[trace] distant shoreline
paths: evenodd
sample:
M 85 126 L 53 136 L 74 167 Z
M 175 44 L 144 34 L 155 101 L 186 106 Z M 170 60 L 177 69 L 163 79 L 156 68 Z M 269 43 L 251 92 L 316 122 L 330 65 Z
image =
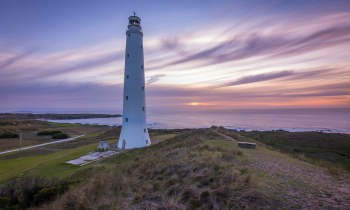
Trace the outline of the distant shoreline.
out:
M 276 131 L 285 132 L 310 132 L 331 133 L 337 133 L 350 135 L 350 131 L 346 130 L 336 129 L 330 129 L 324 128 L 320 129 L 314 128 L 316 129 L 304 128 L 279 128 L 273 127 L 261 129 L 256 129 L 245 127 L 244 127 L 243 127 L 221 126 L 229 130 L 233 130 L 239 132 L 253 132 L 257 131 L 262 132 Z M 89 122 L 83 121 L 85 122 L 79 121 L 82 119 L 70 119 L 62 120 L 62 122 L 60 122 L 61 120 L 40 119 L 46 121 L 58 123 L 82 124 L 95 125 L 114 127 L 118 127 L 122 125 L 121 124 L 117 123 L 97 122 Z M 148 128 L 153 129 L 161 129 L 159 130 L 168 129 L 201 129 L 210 128 L 210 126 L 194 127 L 163 127 L 162 123 L 147 123 Z
M 117 114 L 53 114 L 49 113 L 45 114 L 41 114 L 23 113 L 0 113 L 0 120 L 9 120 L 34 119 L 43 119 L 52 120 L 77 119 L 82 119 L 101 118 L 111 118 L 120 117 L 123 115 Z

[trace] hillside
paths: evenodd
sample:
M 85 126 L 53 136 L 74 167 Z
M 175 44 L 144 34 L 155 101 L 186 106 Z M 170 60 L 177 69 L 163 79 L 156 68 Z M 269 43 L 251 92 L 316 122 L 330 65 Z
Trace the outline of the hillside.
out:
M 284 209 L 350 209 L 350 185 L 348 172 L 340 170 L 337 174 L 332 173 L 326 168 L 295 158 L 291 155 L 278 152 L 259 142 L 256 149 L 246 149 L 238 148 L 236 139 L 244 139 L 254 142 L 255 140 L 249 139 L 229 130 L 220 127 L 217 131 L 212 129 L 183 130 L 177 135 L 171 130 L 149 130 L 153 137 L 158 143 L 145 148 L 128 150 L 81 168 L 76 167 L 69 169 L 69 173 L 61 173 L 61 177 L 66 174 L 65 179 L 49 181 L 54 174 L 44 176 L 50 179 L 41 182 L 39 190 L 35 191 L 37 188 L 33 181 L 25 181 L 31 183 L 29 190 L 35 194 L 28 199 L 32 209 L 259 209 L 263 208 Z M 75 148 L 63 152 L 72 156 L 75 151 L 88 151 L 82 148 L 93 148 L 97 144 L 82 146 L 73 142 Z M 47 161 L 35 174 L 24 177 L 28 179 L 37 175 L 46 168 L 53 169 Z M 99 137 L 108 138 L 109 133 L 115 133 L 112 129 Z M 56 165 L 63 171 L 62 165 L 56 161 Z M 5 197 L 9 195 L 2 192 L 1 197 Z M 16 181 L 21 184 L 21 179 Z

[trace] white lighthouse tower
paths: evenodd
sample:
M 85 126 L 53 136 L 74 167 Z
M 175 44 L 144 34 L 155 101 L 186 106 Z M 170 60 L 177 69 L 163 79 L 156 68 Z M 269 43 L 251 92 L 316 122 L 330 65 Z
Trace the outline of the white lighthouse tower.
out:
M 141 19 L 134 14 L 135 15 L 128 18 L 129 22 L 126 33 L 125 69 L 124 76 L 123 112 L 123 117 L 122 128 L 118 144 L 118 148 L 126 149 L 143 147 L 151 144 L 148 132 L 146 120 L 145 88 L 145 81 L 143 47 L 143 32 L 140 23 Z

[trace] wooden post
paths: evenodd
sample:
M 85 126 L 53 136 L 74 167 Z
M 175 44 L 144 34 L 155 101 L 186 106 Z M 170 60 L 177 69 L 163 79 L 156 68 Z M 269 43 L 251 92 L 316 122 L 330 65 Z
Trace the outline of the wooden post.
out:
M 22 135 L 22 131 L 20 131 L 20 149 L 21 151 L 21 147 Z

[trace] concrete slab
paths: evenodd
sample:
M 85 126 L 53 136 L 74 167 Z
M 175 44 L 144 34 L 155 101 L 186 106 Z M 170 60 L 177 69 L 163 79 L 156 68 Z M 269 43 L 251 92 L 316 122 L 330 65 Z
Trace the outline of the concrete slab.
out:
M 119 153 L 119 152 L 112 151 L 108 151 L 106 152 L 99 152 L 89 153 L 88 155 L 82 156 L 80 158 L 72 160 L 71 160 L 64 163 L 71 164 L 79 166 L 83 166 L 106 157 Z

